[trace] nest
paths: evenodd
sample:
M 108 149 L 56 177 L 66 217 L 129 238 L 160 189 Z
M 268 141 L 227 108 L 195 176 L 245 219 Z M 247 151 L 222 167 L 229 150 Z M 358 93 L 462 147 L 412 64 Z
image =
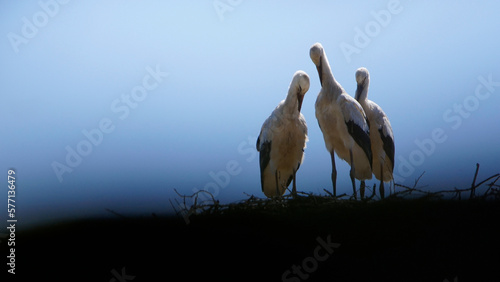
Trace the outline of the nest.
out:
M 500 185 L 496 183 L 500 180 L 500 173 L 493 175 L 476 184 L 480 164 L 476 164 L 476 169 L 472 183 L 469 188 L 461 189 L 455 188 L 450 190 L 432 191 L 428 191 L 424 190 L 425 186 L 419 186 L 418 184 L 425 172 L 418 177 L 412 187 L 394 183 L 394 192 L 387 197 L 382 199 L 375 195 L 376 185 L 371 189 L 367 187 L 370 196 L 359 201 L 345 194 L 334 197 L 329 191 L 325 190 L 326 195 L 321 195 L 312 193 L 298 192 L 294 196 L 292 193 L 282 196 L 270 198 L 264 198 L 258 197 L 244 193 L 248 198 L 237 202 L 226 204 L 221 204 L 210 192 L 203 190 L 198 191 L 190 195 L 184 195 L 173 189 L 181 199 L 169 200 L 176 213 L 184 218 L 187 224 L 190 222 L 190 215 L 215 215 L 237 213 L 246 213 L 251 212 L 255 213 L 278 214 L 290 209 L 319 209 L 342 205 L 343 206 L 354 206 L 360 203 L 379 202 L 410 199 L 417 199 L 430 200 L 447 198 L 461 200 L 465 198 L 469 199 L 500 200 Z M 483 192 L 478 194 L 477 189 L 484 185 L 488 188 Z M 463 197 L 464 192 L 469 197 Z M 396 188 L 401 189 L 396 192 Z

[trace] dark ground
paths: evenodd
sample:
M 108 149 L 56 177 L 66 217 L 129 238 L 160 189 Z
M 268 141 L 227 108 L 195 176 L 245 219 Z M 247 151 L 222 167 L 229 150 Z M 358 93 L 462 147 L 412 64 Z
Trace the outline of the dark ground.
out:
M 367 203 L 347 201 L 338 204 L 320 207 L 295 205 L 270 213 L 263 210 L 233 211 L 223 215 L 193 215 L 188 226 L 181 216 L 136 218 L 92 219 L 61 223 L 16 234 L 16 276 L 19 281 L 35 281 L 48 278 L 52 281 L 198 281 L 206 279 L 210 281 L 437 281 L 500 281 L 500 205 L 499 201 L 404 200 L 398 199 Z M 1 243 L 2 269 L 6 273 L 6 241 Z M 341 244 L 325 250 L 320 242 Z

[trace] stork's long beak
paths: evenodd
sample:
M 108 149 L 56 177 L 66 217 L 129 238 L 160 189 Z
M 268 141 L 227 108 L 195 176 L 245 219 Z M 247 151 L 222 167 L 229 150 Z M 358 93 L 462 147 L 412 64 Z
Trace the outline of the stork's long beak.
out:
M 361 93 L 363 92 L 364 88 L 363 84 L 361 83 L 359 84 L 357 84 L 357 88 L 355 94 L 355 99 L 359 101 Z
M 317 69 L 320 81 L 321 86 L 323 86 L 322 81 L 323 80 L 322 75 L 322 57 L 320 57 L 320 62 L 318 67 L 317 65 Z
M 300 113 L 303 100 L 304 96 L 304 95 L 299 94 L 298 97 L 298 109 L 299 113 Z

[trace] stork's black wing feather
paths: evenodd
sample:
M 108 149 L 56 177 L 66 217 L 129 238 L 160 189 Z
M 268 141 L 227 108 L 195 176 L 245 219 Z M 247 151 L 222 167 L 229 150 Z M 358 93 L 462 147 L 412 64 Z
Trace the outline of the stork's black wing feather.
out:
M 382 127 L 378 130 L 380 135 L 380 136 L 383 143 L 383 148 L 387 156 L 388 156 L 392 163 L 392 171 L 394 168 L 394 160 L 395 150 L 395 146 L 393 138 L 389 135 L 387 135 L 387 136 L 383 134 L 383 127 Z
M 346 123 L 348 130 L 349 133 L 353 138 L 358 145 L 362 148 L 366 155 L 369 161 L 371 167 L 372 165 L 372 158 L 371 143 L 369 135 L 369 131 L 365 132 L 362 128 L 353 121 L 349 119 Z
M 270 160 L 271 146 L 271 141 L 264 141 L 258 150 L 259 149 L 260 153 L 259 157 L 260 163 L 261 185 L 262 189 L 263 192 L 264 186 L 264 171 L 268 165 Z M 259 145 L 259 140 L 258 138 L 257 144 Z

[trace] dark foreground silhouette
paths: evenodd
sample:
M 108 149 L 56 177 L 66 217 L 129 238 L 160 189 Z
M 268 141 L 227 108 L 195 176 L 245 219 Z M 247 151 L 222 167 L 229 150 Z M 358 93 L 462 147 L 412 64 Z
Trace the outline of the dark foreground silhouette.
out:
M 228 212 L 205 215 L 191 215 L 189 225 L 181 216 L 101 219 L 91 219 L 59 223 L 16 234 L 16 280 L 33 281 L 48 278 L 52 281 L 295 281 L 445 281 L 499 281 L 500 249 L 499 231 L 500 205 L 499 201 L 471 200 L 388 200 L 369 202 L 344 201 L 336 205 L 316 205 L 309 200 L 308 205 L 296 204 L 269 211 L 265 207 L 248 210 L 235 209 Z M 4 240 L 1 245 L 3 275 L 7 275 L 6 268 L 8 250 Z

